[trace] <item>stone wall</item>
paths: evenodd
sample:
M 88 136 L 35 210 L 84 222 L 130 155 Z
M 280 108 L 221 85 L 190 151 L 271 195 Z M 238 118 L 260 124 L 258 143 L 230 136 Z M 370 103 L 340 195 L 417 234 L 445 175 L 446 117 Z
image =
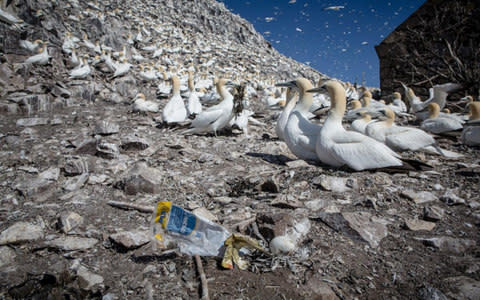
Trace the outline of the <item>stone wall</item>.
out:
M 380 62 L 380 74 L 381 88 L 384 94 L 389 95 L 394 91 L 401 91 L 399 80 L 412 87 L 418 94 L 426 96 L 431 85 L 449 82 L 457 82 L 463 84 L 465 88 L 462 92 L 477 95 L 479 94 L 480 62 L 480 0 L 451 1 L 447 0 L 427 0 L 422 6 L 375 48 Z

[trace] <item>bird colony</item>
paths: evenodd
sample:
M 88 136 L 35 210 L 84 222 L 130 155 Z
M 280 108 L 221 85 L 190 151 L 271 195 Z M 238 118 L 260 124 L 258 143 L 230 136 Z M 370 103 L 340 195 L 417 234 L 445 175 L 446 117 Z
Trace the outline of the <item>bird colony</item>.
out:
M 373 98 L 379 91 L 335 80 L 279 54 L 244 20 L 213 0 L 197 1 L 43 1 L 15 0 L 0 2 L 0 112 L 0 188 L 1 200 L 0 237 L 1 297 L 9 298 L 198 299 L 198 280 L 193 260 L 174 249 L 153 249 L 149 244 L 150 211 L 158 201 L 170 201 L 234 232 L 244 233 L 258 240 L 270 253 L 244 253 L 250 264 L 246 271 L 220 269 L 216 258 L 203 258 L 211 298 L 360 299 L 368 298 L 479 299 L 480 261 L 478 257 L 480 214 L 479 185 L 480 103 L 475 96 L 450 97 L 462 92 L 462 83 L 448 83 L 432 86 L 428 100 L 415 96 L 415 87 L 398 82 L 398 93 Z

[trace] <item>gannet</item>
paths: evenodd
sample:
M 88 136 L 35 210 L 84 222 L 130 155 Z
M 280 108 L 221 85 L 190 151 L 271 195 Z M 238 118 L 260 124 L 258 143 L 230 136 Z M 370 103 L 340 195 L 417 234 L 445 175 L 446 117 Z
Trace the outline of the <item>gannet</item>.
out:
M 70 71 L 70 78 L 75 79 L 81 79 L 85 78 L 91 73 L 91 69 L 87 61 L 87 56 L 84 56 L 82 60 L 82 64 L 80 65 L 76 68 Z
M 173 123 L 179 123 L 184 122 L 187 118 L 187 112 L 185 107 L 184 102 L 180 94 L 180 81 L 177 76 L 173 75 L 171 78 L 172 86 L 172 95 L 171 97 L 165 106 L 162 112 L 162 118 L 164 122 L 168 124 Z
M 199 98 L 195 91 L 194 81 L 193 76 L 193 71 L 189 70 L 188 73 L 188 82 L 189 94 L 187 102 L 187 107 L 186 107 L 188 115 L 195 115 L 199 114 L 202 110 L 202 106 L 200 102 Z
M 371 169 L 403 165 L 399 155 L 385 145 L 357 132 L 350 131 L 346 131 L 342 125 L 342 121 L 346 106 L 346 97 L 344 88 L 337 81 L 329 80 L 322 87 L 309 90 L 309 92 L 317 92 L 321 91 L 323 87 L 327 89 L 331 100 L 331 107 L 327 118 L 319 133 L 316 144 L 316 153 L 319 160 L 326 164 L 336 167 L 346 165 L 353 169 L 358 171 L 367 169 Z
M 290 114 L 287 122 L 285 126 L 284 136 L 284 140 L 291 152 L 301 159 L 308 160 L 318 160 L 315 150 L 315 146 L 318 134 L 322 127 L 316 123 L 311 123 L 306 115 L 309 114 L 309 109 L 313 102 L 313 95 L 305 91 L 313 88 L 313 86 L 309 80 L 305 78 L 297 78 L 296 80 L 285 83 L 279 83 L 277 86 L 289 87 L 298 90 L 299 94 L 299 100 L 295 107 Z
M 465 126 L 462 132 L 461 136 L 461 140 L 465 145 L 472 146 L 480 146 L 480 102 L 472 102 L 467 105 L 469 107 L 471 114 L 470 119 Z
M 78 38 L 73 36 L 70 32 L 66 32 L 65 35 L 64 41 L 62 45 L 62 51 L 67 54 L 69 54 L 73 51 L 72 50 L 76 48 L 76 43 L 80 41 L 79 40 Z
M 289 87 L 288 89 L 287 87 L 286 98 L 286 104 L 284 108 L 277 121 L 275 129 L 277 135 L 280 140 L 284 141 L 285 139 L 284 134 L 285 136 L 285 127 L 286 125 L 291 112 L 295 106 L 297 102 L 298 97 L 293 89 Z
M 396 113 L 401 112 L 405 113 L 407 112 L 407 108 L 405 103 L 402 100 L 401 94 L 398 92 L 394 92 L 393 94 L 393 98 L 394 98 L 391 104 L 389 105 Z
M 48 64 L 50 57 L 48 53 L 47 42 L 43 42 L 43 46 L 39 49 L 39 54 L 34 55 L 29 57 L 25 62 L 27 64 L 33 64 L 44 65 Z
M 44 42 L 41 40 L 36 40 L 33 42 L 27 41 L 29 40 L 20 40 L 20 42 L 19 42 L 21 47 L 31 52 L 33 52 L 38 49 L 38 47 Z
M 116 68 L 114 73 L 113 78 L 125 75 L 127 73 L 128 73 L 132 65 L 129 63 L 128 63 L 126 58 L 123 58 L 121 63 L 115 65 Z
M 0 7 L 0 20 L 6 23 L 11 25 L 21 23 L 23 22 L 23 20 L 12 14 L 4 10 L 3 11 L 3 7 Z M 0 1 L 1 4 L 4 1 Z
M 145 95 L 142 93 L 138 93 L 140 94 L 137 94 L 132 105 L 132 111 L 135 112 L 155 112 L 155 113 L 159 111 L 159 107 L 157 103 L 151 101 L 145 100 Z
M 463 128 L 463 121 L 455 119 L 448 117 L 440 116 L 440 108 L 437 103 L 433 102 L 428 105 L 429 118 L 424 120 L 421 124 L 421 128 L 426 131 L 431 132 L 435 134 L 440 134 L 446 132 L 452 131 L 459 130 Z
M 70 60 L 69 61 L 71 66 L 75 68 L 76 67 L 78 67 L 81 63 L 80 59 L 77 57 L 76 52 L 74 49 L 72 49 L 71 54 Z
M 429 89 L 430 98 L 423 102 L 415 94 L 412 89 L 407 87 L 404 83 L 401 83 L 405 91 L 406 97 L 409 102 L 410 106 L 410 112 L 415 113 L 418 119 L 423 120 L 428 117 L 428 111 L 426 111 L 428 104 L 433 103 L 437 103 L 441 111 L 445 106 L 448 93 L 462 87 L 460 84 L 452 83 L 447 83 L 439 85 L 435 85 Z
M 223 129 L 229 122 L 233 116 L 233 96 L 226 88 L 225 84 L 231 85 L 231 83 L 222 78 L 216 80 L 216 88 L 221 100 L 218 104 L 205 109 L 198 115 L 194 119 L 191 124 L 191 128 L 187 129 L 184 134 L 213 132 L 216 136 L 218 130 Z
M 141 73 L 140 71 L 139 75 L 143 80 L 148 81 L 152 81 L 157 79 L 157 76 L 155 71 L 151 66 L 147 66 L 145 67 L 142 65 L 140 65 Z
M 353 121 L 349 129 L 358 132 L 362 134 L 366 134 L 366 128 L 368 124 L 372 122 L 372 118 L 369 112 L 367 111 L 359 111 L 355 113 L 358 117 L 357 119 Z
M 88 38 L 88 36 L 85 32 L 83 35 L 83 42 L 85 46 L 91 50 L 95 50 L 96 46 L 96 45 L 89 41 Z

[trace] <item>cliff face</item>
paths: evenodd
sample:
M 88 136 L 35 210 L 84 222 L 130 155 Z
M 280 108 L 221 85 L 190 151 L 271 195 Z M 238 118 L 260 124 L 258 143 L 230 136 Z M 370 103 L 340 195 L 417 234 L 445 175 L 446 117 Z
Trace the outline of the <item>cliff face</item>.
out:
M 166 50 L 177 47 L 189 50 L 190 53 L 180 53 L 172 58 L 179 61 L 175 67 L 179 68 L 188 61 L 194 61 L 199 68 L 210 59 L 214 60 L 209 67 L 210 72 L 233 72 L 239 69 L 241 76 L 260 74 L 262 78 L 275 77 L 291 78 L 300 75 L 314 79 L 318 79 L 319 73 L 307 66 L 299 63 L 280 54 L 256 31 L 250 23 L 229 11 L 224 5 L 213 0 L 200 0 L 120 1 L 47 1 L 15 0 L 7 8 L 25 21 L 24 25 L 11 27 L 0 22 L 0 51 L 6 54 L 28 54 L 20 48 L 18 43 L 21 38 L 33 40 L 38 39 L 48 40 L 52 49 L 61 45 L 65 32 L 69 31 L 80 38 L 85 32 L 92 42 L 98 41 L 119 51 L 126 44 L 128 33 L 136 34 L 138 28 L 148 28 L 151 34 L 150 43 L 163 42 Z
M 388 95 L 400 87 L 399 81 L 405 82 L 419 93 L 428 96 L 428 88 L 435 84 L 450 82 L 455 82 L 463 84 L 468 93 L 478 95 L 480 87 L 478 81 L 480 74 L 480 51 L 478 45 L 480 41 L 480 1 L 476 0 L 458 1 L 430 0 L 423 5 L 393 32 L 380 44 L 375 47 L 380 61 L 381 90 Z

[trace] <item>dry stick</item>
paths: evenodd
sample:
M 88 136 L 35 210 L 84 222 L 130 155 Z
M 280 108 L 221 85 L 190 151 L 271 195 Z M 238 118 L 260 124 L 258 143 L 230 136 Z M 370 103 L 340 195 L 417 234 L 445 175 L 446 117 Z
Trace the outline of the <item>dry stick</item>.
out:
M 197 270 L 200 276 L 201 285 L 202 289 L 202 295 L 201 299 L 204 300 L 210 300 L 209 295 L 208 288 L 208 284 L 207 279 L 205 274 L 200 256 L 197 254 L 195 255 L 194 256 L 197 267 Z
M 109 205 L 113 207 L 129 210 L 136 210 L 140 212 L 148 213 L 152 213 L 154 210 L 154 208 L 150 206 L 146 206 L 142 205 L 129 203 L 127 202 L 113 201 L 109 201 L 108 204 Z

